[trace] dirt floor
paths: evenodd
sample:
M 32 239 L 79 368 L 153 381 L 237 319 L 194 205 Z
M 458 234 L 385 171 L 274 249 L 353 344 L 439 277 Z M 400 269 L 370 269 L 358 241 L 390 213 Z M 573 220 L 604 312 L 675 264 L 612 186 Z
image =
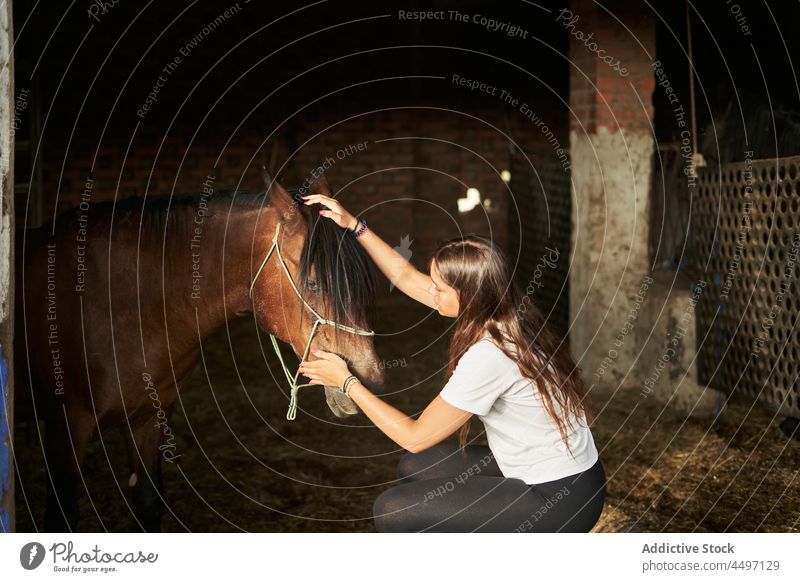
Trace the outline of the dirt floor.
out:
M 288 394 L 267 335 L 256 333 L 252 319 L 239 319 L 208 341 L 204 349 L 206 368 L 199 364 L 171 423 L 177 436 L 176 463 L 164 465 L 165 495 L 169 506 L 163 521 L 163 531 L 373 532 L 372 505 L 376 496 L 393 484 L 397 462 L 403 452 L 361 415 L 344 421 L 333 416 L 316 386 L 301 389 L 297 420 L 286 421 Z M 609 478 L 606 509 L 595 531 L 703 532 L 800 531 L 800 442 L 787 439 L 777 427 L 780 420 L 760 405 L 734 398 L 716 424 L 682 420 L 655 402 L 629 393 L 609 396 L 610 392 L 593 394 L 596 414 L 592 429 Z M 399 360 L 399 365 L 387 369 L 387 401 L 409 414 L 418 414 L 441 389 L 449 337 L 446 320 L 394 292 L 379 306 L 376 346 L 382 360 Z M 124 495 L 128 476 L 122 433 L 106 433 L 90 447 L 84 471 L 87 490 L 81 501 L 80 531 L 129 531 L 135 526 Z M 42 525 L 45 492 L 41 450 L 37 441 L 30 441 L 18 425 L 15 444 L 19 468 L 17 495 L 17 531 L 34 531 Z M 475 420 L 472 435 L 481 432 L 480 422 Z

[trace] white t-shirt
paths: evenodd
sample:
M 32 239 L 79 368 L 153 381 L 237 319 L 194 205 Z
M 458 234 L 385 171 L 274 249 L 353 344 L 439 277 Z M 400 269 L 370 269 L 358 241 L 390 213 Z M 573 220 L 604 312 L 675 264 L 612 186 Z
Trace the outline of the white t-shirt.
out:
M 534 383 L 522 375 L 517 363 L 504 354 L 487 331 L 482 339 L 469 348 L 459 360 L 451 377 L 440 393 L 441 397 L 452 406 L 476 414 L 485 426 L 488 444 L 504 476 L 518 478 L 529 484 L 541 483 L 567 477 L 591 468 L 598 459 L 598 453 L 590 430 L 582 416 L 579 422 L 572 421 L 573 431 L 568 437 L 574 459 L 569 455 L 555 423 L 550 416 Z

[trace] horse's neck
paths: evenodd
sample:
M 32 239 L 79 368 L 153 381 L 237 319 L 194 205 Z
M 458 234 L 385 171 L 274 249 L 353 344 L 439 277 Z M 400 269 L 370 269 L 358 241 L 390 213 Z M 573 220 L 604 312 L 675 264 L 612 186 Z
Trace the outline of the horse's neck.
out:
M 210 210 L 201 223 L 190 226 L 186 250 L 178 260 L 184 266 L 177 269 L 183 271 L 189 282 L 188 300 L 191 305 L 192 324 L 196 329 L 200 339 L 204 339 L 212 334 L 230 319 L 250 313 L 252 305 L 249 295 L 250 280 L 255 273 L 252 264 L 258 265 L 268 251 L 272 238 L 270 229 L 274 229 L 274 220 L 269 209 L 238 207 L 229 210 L 227 203 L 210 205 Z M 187 297 L 184 283 L 181 295 Z

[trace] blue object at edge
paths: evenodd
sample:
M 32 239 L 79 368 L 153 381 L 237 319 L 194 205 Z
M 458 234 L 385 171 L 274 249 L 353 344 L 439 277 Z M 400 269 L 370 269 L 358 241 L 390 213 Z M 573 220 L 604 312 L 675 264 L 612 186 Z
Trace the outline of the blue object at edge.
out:
M 5 532 L 11 532 L 11 516 L 10 509 L 7 505 L 11 488 L 10 455 L 10 434 L 7 415 L 7 368 L 2 345 L 0 345 L 0 528 Z

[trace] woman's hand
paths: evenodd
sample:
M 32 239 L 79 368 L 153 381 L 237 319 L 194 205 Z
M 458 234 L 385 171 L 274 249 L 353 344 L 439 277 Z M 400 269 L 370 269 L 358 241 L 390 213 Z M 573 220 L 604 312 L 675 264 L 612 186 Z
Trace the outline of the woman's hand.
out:
M 358 223 L 354 216 L 347 211 L 336 199 L 318 194 L 312 194 L 310 195 L 302 196 L 306 205 L 318 203 L 326 207 L 328 210 L 319 211 L 321 215 L 329 218 L 342 228 L 353 230 L 357 227 Z
M 311 380 L 310 384 L 317 384 L 334 387 L 341 387 L 347 377 L 351 375 L 350 371 L 345 361 L 336 354 L 312 348 L 311 352 L 320 359 L 312 361 L 305 361 L 300 364 L 299 371 L 303 376 L 307 377 Z

